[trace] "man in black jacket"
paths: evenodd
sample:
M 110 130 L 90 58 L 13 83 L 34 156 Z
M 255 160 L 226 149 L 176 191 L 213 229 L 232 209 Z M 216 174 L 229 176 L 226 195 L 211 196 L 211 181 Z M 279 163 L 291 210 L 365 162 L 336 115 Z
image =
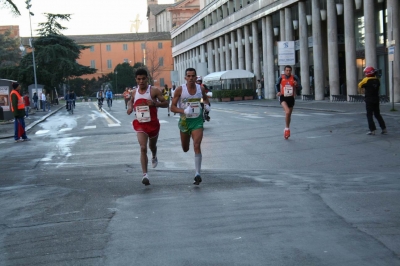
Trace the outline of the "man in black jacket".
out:
M 380 87 L 380 82 L 376 75 L 377 70 L 374 68 L 369 66 L 364 69 L 364 73 L 366 77 L 358 84 L 358 87 L 364 89 L 365 98 L 367 115 L 368 125 L 370 130 L 366 135 L 375 135 L 376 127 L 373 118 L 374 115 L 377 120 L 382 130 L 381 134 L 387 134 L 387 131 L 385 123 L 380 113 L 380 99 L 379 95 Z

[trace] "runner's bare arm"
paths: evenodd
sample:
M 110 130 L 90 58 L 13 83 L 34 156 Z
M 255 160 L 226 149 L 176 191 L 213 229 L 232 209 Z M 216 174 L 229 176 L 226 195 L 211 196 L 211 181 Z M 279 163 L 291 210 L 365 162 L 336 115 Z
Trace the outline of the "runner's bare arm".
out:
M 184 113 L 184 109 L 180 108 L 177 107 L 178 102 L 182 93 L 182 87 L 180 86 L 175 90 L 173 100 L 172 98 L 171 108 L 171 112 L 178 113 Z
M 152 92 L 152 99 L 158 99 L 158 101 L 153 101 L 148 105 L 151 105 L 157 107 L 165 108 L 168 107 L 168 102 L 167 102 L 162 94 L 162 93 L 157 87 L 153 87 L 151 88 Z
M 134 96 L 136 92 L 136 89 L 132 90 L 130 99 L 127 105 L 128 105 L 127 114 L 129 115 L 133 112 L 133 108 Z

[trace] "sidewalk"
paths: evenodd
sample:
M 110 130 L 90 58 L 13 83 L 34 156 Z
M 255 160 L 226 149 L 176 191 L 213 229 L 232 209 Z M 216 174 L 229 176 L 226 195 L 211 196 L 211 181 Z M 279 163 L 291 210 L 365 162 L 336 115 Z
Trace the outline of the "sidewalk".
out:
M 326 112 L 349 113 L 360 113 L 365 114 L 365 103 L 353 102 L 340 102 L 318 101 L 310 101 L 296 100 L 294 109 L 302 110 L 310 110 Z M 44 120 L 66 106 L 63 105 L 56 105 L 51 112 L 35 111 L 29 115 L 29 119 L 25 119 L 26 129 L 29 137 L 29 130 L 39 123 L 44 121 Z M 266 99 L 260 100 L 237 101 L 225 102 L 222 104 L 231 104 L 248 105 L 264 107 L 282 108 L 277 99 L 272 100 Z M 7 122 L 0 122 L 0 139 L 8 138 L 12 138 L 14 134 L 14 124 L 12 120 Z M 392 103 L 385 103 L 380 105 L 380 109 L 383 116 L 390 116 L 400 118 L 400 103 L 395 103 L 395 109 L 399 111 L 390 111 L 392 108 Z M 217 102 L 211 102 L 214 106 L 220 104 Z
M 25 118 L 25 128 L 28 136 L 29 138 L 29 130 L 38 124 L 44 121 L 50 116 L 57 112 L 59 110 L 66 107 L 64 106 L 66 105 L 53 105 L 51 111 L 49 112 L 43 112 L 42 110 L 38 110 L 38 111 L 32 109 L 30 113 L 28 118 Z M 14 121 L 12 120 L 10 121 L 0 122 L 0 139 L 11 138 L 15 137 L 14 136 Z

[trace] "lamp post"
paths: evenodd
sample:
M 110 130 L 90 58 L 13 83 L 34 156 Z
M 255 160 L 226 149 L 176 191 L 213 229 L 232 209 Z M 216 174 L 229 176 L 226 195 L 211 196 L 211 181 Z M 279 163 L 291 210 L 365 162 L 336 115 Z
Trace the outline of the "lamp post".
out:
M 33 6 L 30 4 L 31 0 L 26 0 L 25 4 L 26 3 L 27 4 L 26 8 L 27 8 L 29 12 L 30 28 L 31 33 L 31 37 L 29 40 L 29 44 L 32 50 L 33 64 L 34 75 L 34 79 L 35 85 L 36 95 L 39 96 L 38 93 L 37 82 L 36 69 L 35 56 L 33 44 L 32 26 L 31 23 L 31 16 L 32 16 L 35 14 L 30 11 L 30 7 Z M 22 47 L 22 44 L 21 45 Z M 21 47 L 20 48 L 21 50 Z
M 117 94 L 117 77 L 118 71 L 115 71 L 116 79 L 116 89 L 115 94 Z

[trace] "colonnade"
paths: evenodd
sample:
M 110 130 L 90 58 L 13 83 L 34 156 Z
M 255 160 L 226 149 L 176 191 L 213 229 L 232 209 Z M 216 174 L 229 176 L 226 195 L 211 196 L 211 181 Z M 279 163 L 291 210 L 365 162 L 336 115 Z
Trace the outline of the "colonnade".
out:
M 357 74 L 356 27 L 355 13 L 356 9 L 354 0 L 343 1 L 342 29 L 344 36 L 345 72 L 345 78 L 340 79 L 339 60 L 338 20 L 341 14 L 337 14 L 336 0 L 325 0 L 323 9 L 326 9 L 326 18 L 321 18 L 321 12 L 320 0 L 308 0 L 311 8 L 306 8 L 307 1 L 298 1 L 294 6 L 296 12 L 292 12 L 293 6 L 288 6 L 235 28 L 231 26 L 229 30 L 222 33 L 218 32 L 212 39 L 207 40 L 193 48 L 188 49 L 174 56 L 174 66 L 181 78 L 180 82 L 184 83 L 184 70 L 189 67 L 196 67 L 198 63 L 207 63 L 207 72 L 201 75 L 216 72 L 235 69 L 243 69 L 254 73 L 257 79 L 264 78 L 265 98 L 275 98 L 275 91 L 274 84 L 282 69 L 277 70 L 277 49 L 274 49 L 277 41 L 293 41 L 295 36 L 294 31 L 298 30 L 297 40 L 299 48 L 296 67 L 301 70 L 296 74 L 300 77 L 303 88 L 303 94 L 314 94 L 316 100 L 323 100 L 326 95 L 325 87 L 329 85 L 330 95 L 337 95 L 344 92 L 340 89 L 341 83 L 345 82 L 347 95 L 357 94 L 357 85 L 359 81 Z M 388 20 L 387 31 L 388 41 L 396 40 L 396 49 L 393 73 L 393 78 L 390 74 L 388 80 L 393 80 L 395 102 L 400 102 L 400 43 L 399 20 L 396 14 L 399 10 L 398 0 L 387 0 Z M 364 40 L 365 66 L 378 66 L 376 48 L 377 50 L 376 24 L 374 18 L 376 0 L 363 0 L 363 14 L 365 18 Z M 294 17 L 298 18 L 298 29 L 294 29 L 293 24 Z M 310 65 L 313 65 L 313 80 L 310 80 Z M 310 90 L 312 81 L 314 90 Z M 307 16 L 311 16 L 312 21 L 310 22 Z M 388 87 L 392 84 L 388 82 Z

